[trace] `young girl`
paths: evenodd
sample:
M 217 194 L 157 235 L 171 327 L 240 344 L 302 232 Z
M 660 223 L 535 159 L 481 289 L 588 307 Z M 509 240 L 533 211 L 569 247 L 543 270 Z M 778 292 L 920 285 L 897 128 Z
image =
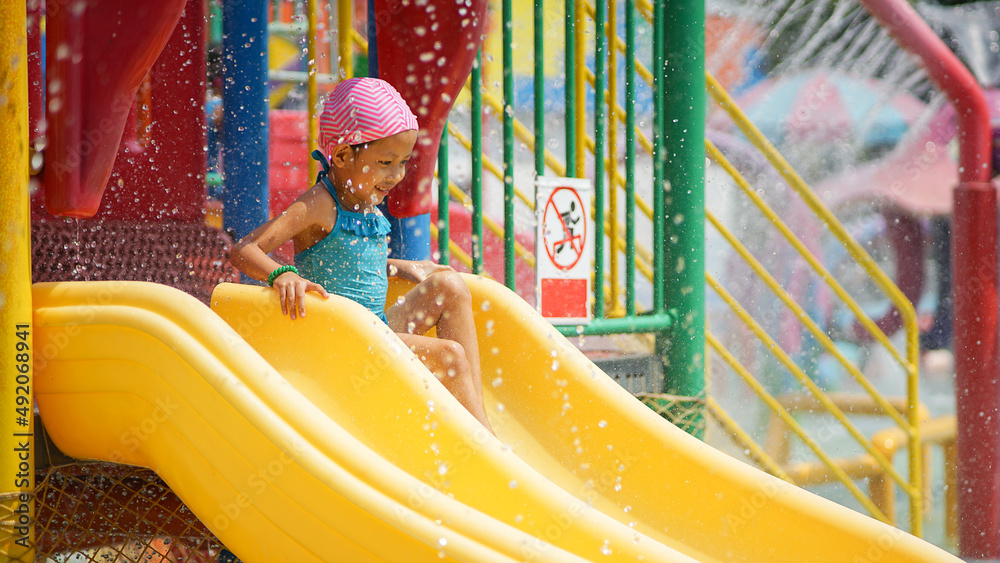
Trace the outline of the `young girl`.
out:
M 231 251 L 230 262 L 250 277 L 268 282 L 278 293 L 282 313 L 294 318 L 305 316 L 304 293 L 310 290 L 328 298 L 328 292 L 355 300 L 383 320 L 476 418 L 492 432 L 483 404 L 478 344 L 469 291 L 458 273 L 450 268 L 427 261 L 414 262 L 387 258 L 387 237 L 391 225 L 376 207 L 402 178 L 417 138 L 417 120 L 396 90 L 386 82 L 371 78 L 356 78 L 340 82 L 325 103 L 320 119 L 320 150 L 312 155 L 325 166 L 318 182 L 284 211 L 239 241 Z M 402 299 L 384 311 L 389 275 L 417 283 Z M 296 266 L 282 266 L 267 255 L 287 240 L 293 240 Z M 422 335 L 436 325 L 438 339 Z

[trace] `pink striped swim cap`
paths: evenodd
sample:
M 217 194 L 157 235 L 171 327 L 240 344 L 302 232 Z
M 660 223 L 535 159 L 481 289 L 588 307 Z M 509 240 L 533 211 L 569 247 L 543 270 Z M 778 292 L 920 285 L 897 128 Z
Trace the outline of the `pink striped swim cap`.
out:
M 416 118 L 396 89 L 386 81 L 374 78 L 360 77 L 340 82 L 326 100 L 320 118 L 320 147 L 329 156 L 335 146 L 346 143 L 352 145 L 369 142 L 388 137 L 404 131 L 418 129 Z

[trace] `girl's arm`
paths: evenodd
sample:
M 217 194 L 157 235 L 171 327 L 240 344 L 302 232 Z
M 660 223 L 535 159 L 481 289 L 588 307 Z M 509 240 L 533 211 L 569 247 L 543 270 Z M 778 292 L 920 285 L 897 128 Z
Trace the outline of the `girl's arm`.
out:
M 252 278 L 263 281 L 277 268 L 281 266 L 278 262 L 271 258 L 268 254 L 282 244 L 294 237 L 300 229 L 305 210 L 299 208 L 299 202 L 295 202 L 284 212 L 265 223 L 244 237 L 233 246 L 230 252 L 230 262 L 243 273 Z
M 232 247 L 229 258 L 234 266 L 249 277 L 263 281 L 281 265 L 268 255 L 279 246 L 298 235 L 324 223 L 324 210 L 329 211 L 330 204 L 325 205 L 318 189 L 311 189 L 301 196 L 284 212 L 265 223 L 243 238 Z M 305 315 L 304 302 L 304 292 L 315 291 L 324 297 L 329 296 L 323 287 L 292 272 L 285 272 L 273 280 L 273 286 L 278 292 L 282 313 L 290 315 L 292 319 Z

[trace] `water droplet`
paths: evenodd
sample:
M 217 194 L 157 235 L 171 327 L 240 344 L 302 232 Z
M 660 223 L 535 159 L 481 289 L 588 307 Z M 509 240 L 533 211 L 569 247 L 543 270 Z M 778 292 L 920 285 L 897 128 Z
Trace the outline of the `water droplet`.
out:
M 598 424 L 598 425 L 600 428 L 604 428 L 607 426 L 607 422 L 604 420 L 600 420 Z
M 518 485 L 516 480 L 511 480 L 508 484 L 509 488 L 512 489 L 516 488 L 517 486 Z

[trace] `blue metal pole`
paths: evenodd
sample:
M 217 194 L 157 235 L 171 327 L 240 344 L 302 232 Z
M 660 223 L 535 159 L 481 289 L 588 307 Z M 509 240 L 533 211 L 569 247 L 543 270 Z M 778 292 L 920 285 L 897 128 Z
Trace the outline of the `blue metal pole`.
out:
M 367 29 L 368 45 L 367 58 L 368 56 L 368 76 L 373 77 L 379 77 L 378 58 L 377 25 L 377 21 L 374 16 L 375 12 L 374 0 L 367 0 L 368 25 Z
M 263 0 L 227 0 L 223 6 L 223 93 L 225 138 L 223 143 L 224 211 L 224 226 L 234 239 L 238 240 L 269 219 L 268 198 L 268 63 L 267 2 Z

